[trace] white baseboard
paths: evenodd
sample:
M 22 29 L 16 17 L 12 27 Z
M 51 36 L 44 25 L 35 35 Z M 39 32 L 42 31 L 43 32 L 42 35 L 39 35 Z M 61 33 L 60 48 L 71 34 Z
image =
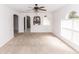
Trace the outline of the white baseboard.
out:
M 11 37 L 5 40 L 0 43 L 0 47 L 3 47 L 7 42 L 11 40 L 11 39 L 15 36 Z

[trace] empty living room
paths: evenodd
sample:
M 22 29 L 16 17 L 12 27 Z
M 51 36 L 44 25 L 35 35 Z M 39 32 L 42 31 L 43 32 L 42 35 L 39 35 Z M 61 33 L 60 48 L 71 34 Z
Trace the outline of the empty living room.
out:
M 76 5 L 72 4 L 0 4 L 0 54 L 64 54 L 62 53 L 67 54 L 74 54 L 79 53 L 79 4 L 74 4 Z

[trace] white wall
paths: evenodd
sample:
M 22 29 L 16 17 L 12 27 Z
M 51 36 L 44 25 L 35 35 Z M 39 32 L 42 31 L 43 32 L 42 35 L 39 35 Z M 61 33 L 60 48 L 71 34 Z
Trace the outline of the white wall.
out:
M 57 10 L 52 13 L 53 19 L 53 25 L 52 23 L 53 27 L 53 33 L 56 35 L 60 35 L 61 31 L 61 19 L 64 19 L 66 17 L 67 13 L 68 6 L 64 6 L 66 7 L 63 7 Z
M 21 13 L 19 16 L 19 24 L 18 22 L 19 26 L 19 33 L 23 33 L 24 31 L 24 15 Z
M 13 14 L 17 14 L 17 13 L 13 11 L 4 5 L 0 5 L 0 48 L 2 46 L 8 41 L 14 37 L 13 26 Z
M 39 13 L 39 15 L 41 18 L 41 25 L 33 25 L 33 18 L 35 14 L 36 13 L 22 13 L 21 16 L 19 23 L 20 23 L 19 26 L 20 31 L 18 32 L 24 32 L 24 19 L 23 21 L 25 15 L 26 16 L 30 16 L 31 18 L 31 32 L 52 32 L 52 19 L 53 21 L 52 14 L 50 13 Z M 50 25 L 46 26 L 47 25 L 43 25 L 43 23 L 42 23 L 44 19 L 43 18 L 46 14 L 50 23 Z

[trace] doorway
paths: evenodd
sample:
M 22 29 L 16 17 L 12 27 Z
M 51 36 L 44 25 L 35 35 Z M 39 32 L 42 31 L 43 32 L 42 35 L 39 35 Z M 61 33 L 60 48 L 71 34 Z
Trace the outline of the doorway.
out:
M 30 16 L 27 16 L 27 31 L 30 32 Z
M 24 16 L 24 32 L 26 32 L 26 25 L 25 27 L 26 23 L 26 18 Z
M 14 34 L 15 36 L 18 32 L 18 15 L 13 14 L 15 15 L 13 15 L 13 19 L 14 29 Z
M 30 16 L 26 16 L 25 18 L 24 16 L 24 32 L 30 32 L 31 27 L 30 20 Z

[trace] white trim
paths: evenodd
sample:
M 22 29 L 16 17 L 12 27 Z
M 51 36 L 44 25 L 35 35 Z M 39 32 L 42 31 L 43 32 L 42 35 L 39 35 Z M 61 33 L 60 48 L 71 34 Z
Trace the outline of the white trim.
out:
M 3 47 L 7 42 L 11 40 L 11 39 L 15 36 L 11 37 L 7 39 L 0 43 L 0 47 Z

